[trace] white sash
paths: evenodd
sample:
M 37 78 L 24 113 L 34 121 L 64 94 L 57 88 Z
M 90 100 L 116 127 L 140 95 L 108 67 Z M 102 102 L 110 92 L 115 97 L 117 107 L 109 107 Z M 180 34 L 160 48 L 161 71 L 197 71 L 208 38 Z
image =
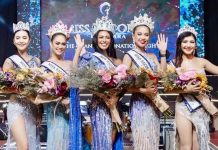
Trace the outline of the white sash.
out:
M 54 63 L 49 61 L 46 61 L 41 64 L 41 65 L 45 67 L 51 71 L 55 73 L 60 73 L 64 75 L 65 76 L 69 76 L 67 72 L 66 74 L 66 71 L 65 71 L 60 67 Z
M 190 112 L 193 112 L 202 107 L 202 105 L 196 97 L 192 95 L 188 94 L 189 95 L 182 95 L 183 100 L 185 104 Z
M 22 69 L 25 68 L 30 68 L 28 64 L 26 63 L 24 59 L 17 55 L 13 55 L 9 57 L 10 60 L 20 68 Z
M 98 58 L 98 59 L 104 63 L 107 69 L 115 69 L 115 65 L 111 62 L 112 61 L 103 55 L 99 53 L 96 52 L 92 54 L 94 55 L 94 56 Z
M 151 71 L 154 69 L 152 69 L 150 64 L 146 59 L 145 57 L 138 53 L 134 50 L 131 50 L 127 52 L 127 53 L 133 60 L 137 66 L 138 67 L 145 67 L 151 70 Z

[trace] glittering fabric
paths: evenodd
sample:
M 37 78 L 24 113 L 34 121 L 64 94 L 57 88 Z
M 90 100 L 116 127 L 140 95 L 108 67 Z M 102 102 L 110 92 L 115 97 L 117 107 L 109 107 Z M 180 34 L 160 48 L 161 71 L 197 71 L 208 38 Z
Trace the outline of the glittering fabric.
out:
M 79 95 L 78 93 L 78 89 L 72 87 L 70 90 L 70 109 L 71 107 L 70 114 L 70 122 L 69 143 L 69 150 L 82 150 L 85 146 L 87 144 L 83 144 L 82 137 L 81 120 L 80 103 Z
M 14 141 L 11 131 L 11 127 L 15 124 L 17 119 L 20 117 L 21 117 L 24 119 L 26 132 L 28 144 L 28 150 L 38 150 L 40 149 L 40 145 L 39 134 L 38 130 L 36 127 L 36 117 L 35 119 L 36 111 L 36 106 L 30 102 L 31 101 L 20 99 L 18 96 L 17 99 L 9 102 L 7 110 L 7 114 L 9 131 L 8 135 L 7 144 L 7 148 L 5 148 L 9 150 L 13 148 L 12 144 Z M 27 64 L 31 67 L 36 67 L 40 65 L 37 62 L 35 57 L 33 57 Z
M 140 93 L 133 93 L 131 99 L 130 115 L 131 117 L 131 126 L 133 138 L 133 142 L 134 148 L 136 150 L 158 150 L 159 148 L 160 127 L 160 124 L 158 112 L 157 112 L 155 107 L 150 101 L 147 97 Z M 149 61 L 152 68 L 153 72 L 157 72 L 157 66 L 153 60 L 147 57 L 145 58 Z
M 47 104 L 46 103 L 47 117 L 47 150 L 68 150 L 69 140 L 69 118 L 68 114 L 65 113 L 66 110 L 64 106 L 55 102 Z
M 115 150 L 121 150 L 123 149 L 122 140 L 122 135 L 119 134 L 119 136 L 118 140 L 115 141 L 114 145 L 112 145 L 112 120 L 110 114 L 110 112 L 108 108 L 102 99 L 94 95 L 91 102 L 90 113 L 91 117 L 92 131 L 92 140 L 92 150 L 111 150 L 112 148 Z M 87 66 L 88 65 L 92 62 L 96 68 L 106 68 L 104 64 L 98 59 L 90 53 L 85 53 L 81 58 L 79 65 L 79 67 Z
M 209 120 L 210 122 L 209 114 L 202 108 L 198 109 L 194 112 L 191 113 L 188 109 L 184 102 L 182 100 L 181 102 L 181 97 L 178 97 L 176 104 L 176 114 L 178 114 L 178 113 L 186 118 L 191 121 L 195 128 L 197 135 L 198 142 L 200 150 L 209 150 L 209 142 L 210 138 L 209 133 Z M 177 148 L 180 145 L 176 145 Z M 177 144 L 179 144 L 178 142 Z

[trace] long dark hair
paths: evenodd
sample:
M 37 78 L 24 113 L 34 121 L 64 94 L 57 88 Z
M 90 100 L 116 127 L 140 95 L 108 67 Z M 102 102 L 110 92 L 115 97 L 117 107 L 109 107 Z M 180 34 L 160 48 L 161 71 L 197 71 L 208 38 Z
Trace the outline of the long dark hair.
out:
M 111 31 L 107 31 L 109 33 L 111 40 L 111 42 L 107 50 L 106 51 L 108 56 L 113 58 L 117 58 L 116 51 L 116 49 L 114 47 L 114 42 L 113 33 Z M 93 37 L 92 41 L 92 45 L 96 53 L 97 52 L 102 53 L 102 50 L 99 48 L 98 43 L 98 35 L 100 31 L 104 31 L 106 30 L 100 30 L 96 32 Z
M 175 63 L 176 67 L 181 67 L 182 62 L 183 60 L 182 58 L 183 52 L 181 48 L 181 44 L 184 39 L 185 38 L 191 36 L 193 36 L 195 40 L 195 44 L 196 42 L 196 37 L 193 33 L 189 32 L 185 32 L 181 34 L 180 34 L 178 38 L 177 37 L 176 46 L 176 52 Z M 196 50 L 194 55 L 197 56 Z

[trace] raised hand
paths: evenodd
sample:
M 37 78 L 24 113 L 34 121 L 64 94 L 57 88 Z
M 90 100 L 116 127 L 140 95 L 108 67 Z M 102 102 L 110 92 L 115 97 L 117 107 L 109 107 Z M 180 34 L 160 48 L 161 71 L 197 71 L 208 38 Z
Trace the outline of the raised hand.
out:
M 76 43 L 77 51 L 81 52 L 84 47 L 85 43 L 84 44 L 84 39 L 81 39 L 81 36 L 78 34 L 77 33 L 74 37 L 75 43 Z
M 166 38 L 164 34 L 160 33 L 159 35 L 158 33 L 158 39 L 156 43 L 157 47 L 159 50 L 161 54 L 166 54 L 168 40 L 167 36 Z

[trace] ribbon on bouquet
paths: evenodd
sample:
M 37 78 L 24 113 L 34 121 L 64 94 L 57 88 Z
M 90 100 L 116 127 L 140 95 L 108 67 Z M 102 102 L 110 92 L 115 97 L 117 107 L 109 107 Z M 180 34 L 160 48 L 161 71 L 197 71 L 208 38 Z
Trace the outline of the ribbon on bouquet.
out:
M 215 106 L 211 100 L 210 96 L 209 96 L 206 94 L 200 94 L 196 96 L 195 96 L 200 102 L 207 112 L 211 115 L 213 115 L 217 113 L 218 111 L 218 110 Z
M 166 100 L 163 100 L 159 94 L 158 92 L 156 95 L 156 96 L 151 99 L 153 103 L 158 109 L 160 112 L 164 114 L 164 116 L 168 117 L 172 115 L 173 111 L 172 113 L 172 110 L 170 110 L 170 106 L 164 101 Z

